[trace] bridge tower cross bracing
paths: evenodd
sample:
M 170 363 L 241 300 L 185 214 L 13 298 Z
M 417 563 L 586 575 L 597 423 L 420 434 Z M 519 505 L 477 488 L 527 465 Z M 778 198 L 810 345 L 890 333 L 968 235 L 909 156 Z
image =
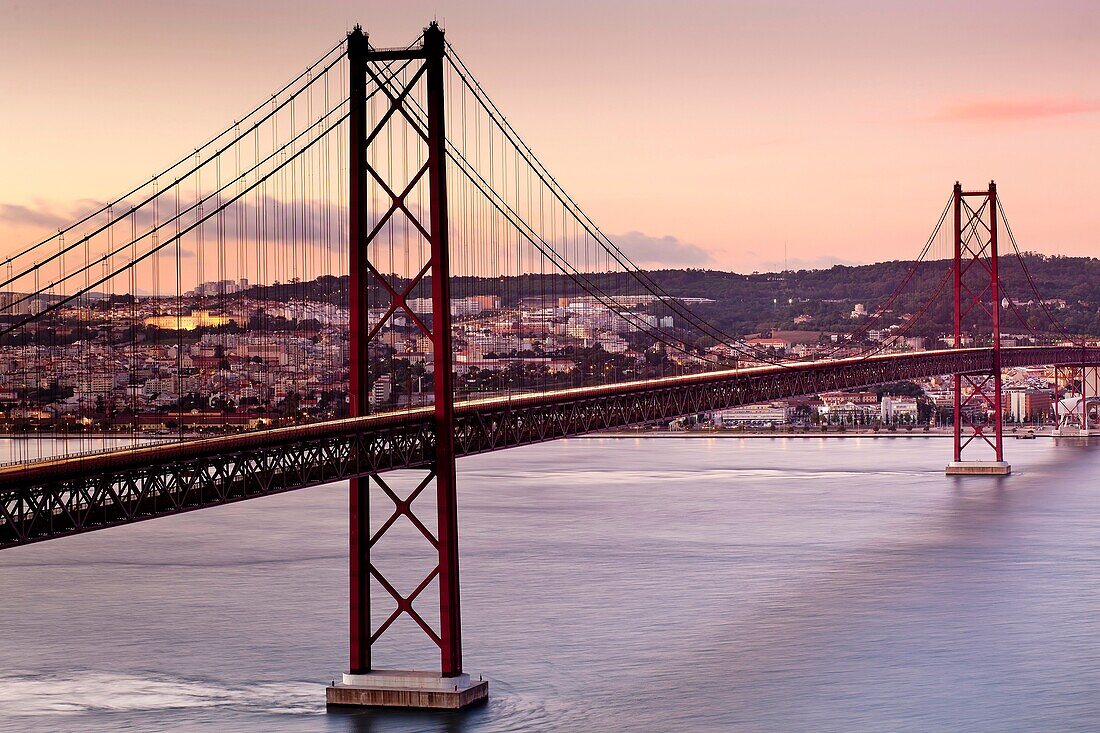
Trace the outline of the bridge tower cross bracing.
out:
M 1096 366 L 1091 366 L 1084 361 L 1079 365 L 1058 365 L 1054 366 L 1055 382 L 1053 405 L 1055 420 L 1054 436 L 1062 437 L 1088 437 L 1090 433 L 1089 414 L 1088 406 L 1090 397 L 1095 402 L 1100 396 L 1100 375 Z M 1058 388 L 1062 383 L 1071 384 L 1075 382 L 1079 385 L 1079 395 L 1075 405 L 1067 405 L 1065 400 L 1059 399 Z
M 1080 433 L 1084 436 L 1088 436 L 1088 386 L 1089 378 L 1088 367 L 1082 363 L 1081 370 L 1081 387 L 1079 407 L 1080 407 Z
M 1091 399 L 1095 402 L 1100 396 L 1100 372 L 1096 367 L 1081 363 L 1081 399 L 1080 430 L 1082 435 L 1087 437 L 1090 433 L 1089 412 L 1089 400 Z
M 434 450 L 430 467 L 414 491 L 403 499 L 377 473 L 349 480 L 349 553 L 350 667 L 341 682 L 326 689 L 329 706 L 458 708 L 486 700 L 488 683 L 464 674 L 462 667 L 454 426 L 453 358 L 451 324 L 446 152 L 444 59 L 446 46 L 443 32 L 434 21 L 424 31 L 420 49 L 375 50 L 358 25 L 348 36 L 349 92 L 349 245 L 350 249 L 349 312 L 350 415 L 365 416 L 370 410 L 369 343 L 389 317 L 403 313 L 432 344 L 433 360 Z M 403 595 L 371 559 L 371 549 L 404 515 L 436 551 L 437 564 L 412 592 Z M 409 616 L 440 649 L 440 672 L 381 671 L 375 667 L 371 648 L 402 614 Z M 400 212 L 429 243 L 428 260 L 400 287 L 395 287 L 371 260 L 371 245 L 382 238 L 385 224 Z M 406 181 L 386 180 L 394 168 L 372 167 L 367 149 L 388 124 L 404 119 L 425 150 L 423 165 Z M 371 578 L 391 596 L 397 607 L 376 629 L 371 612 Z M 439 595 L 438 630 L 432 628 L 412 604 L 434 581 Z M 436 534 L 414 514 L 413 501 L 435 483 Z M 393 511 L 377 530 L 372 529 L 370 496 L 372 484 L 393 501 Z M 410 293 L 430 279 L 431 320 L 429 325 L 407 303 Z M 371 128 L 368 119 L 367 86 L 370 81 L 388 98 L 388 107 Z M 368 189 L 373 182 L 390 199 L 388 208 L 370 220 Z M 369 295 L 373 287 L 386 293 L 385 316 L 371 324 Z M 384 64 L 395 61 L 415 63 L 406 77 L 388 76 Z M 407 201 L 427 178 L 427 212 Z M 422 85 L 426 127 L 414 111 L 416 85 Z
M 998 212 L 996 183 L 991 181 L 987 190 L 965 191 L 960 183 L 956 182 L 952 197 L 953 217 L 954 283 L 953 348 L 963 348 L 968 323 L 974 323 L 970 336 L 991 340 L 991 362 L 986 370 L 954 374 L 954 403 L 953 456 L 945 471 L 949 475 L 983 474 L 988 475 L 1006 475 L 1011 470 L 1003 455 L 1003 419 L 1000 316 L 1002 307 L 998 271 Z M 993 460 L 964 460 L 964 450 L 975 443 L 990 450 Z

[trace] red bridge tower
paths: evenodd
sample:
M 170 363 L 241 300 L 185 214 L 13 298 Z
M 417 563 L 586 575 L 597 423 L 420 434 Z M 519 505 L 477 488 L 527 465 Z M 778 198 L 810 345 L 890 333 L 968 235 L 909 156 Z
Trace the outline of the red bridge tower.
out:
M 431 341 L 433 358 L 434 448 L 429 465 L 410 493 L 402 497 L 391 479 L 374 474 L 350 480 L 350 667 L 340 683 L 327 688 L 328 705 L 459 708 L 487 699 L 488 682 L 473 679 L 463 671 L 461 651 L 450 295 L 444 82 L 444 32 L 433 22 L 424 32 L 420 49 L 374 50 L 358 26 L 348 35 L 350 204 L 349 208 L 350 414 L 357 417 L 369 412 L 369 343 L 390 317 L 402 315 Z M 422 534 L 438 561 L 411 592 L 402 593 L 371 558 L 371 548 L 404 517 Z M 402 615 L 409 617 L 440 650 L 440 672 L 378 670 L 372 662 L 372 647 Z M 397 216 L 406 218 L 428 247 L 428 258 L 398 284 L 392 273 L 382 273 L 372 257 L 383 243 L 385 227 Z M 371 162 L 370 147 L 384 132 L 414 137 L 420 158 L 408 170 Z M 392 599 L 393 609 L 376 627 L 371 611 L 371 580 Z M 428 494 L 434 482 L 436 533 L 417 516 L 413 501 Z M 371 524 L 370 499 L 372 486 L 392 502 L 387 518 L 375 530 Z M 438 625 L 433 629 L 431 614 L 419 612 L 414 604 L 433 584 L 438 590 Z M 428 325 L 407 301 L 419 290 L 427 290 L 430 282 L 431 321 Z M 368 77 L 385 102 L 372 127 L 368 125 Z M 384 211 L 368 212 L 371 188 L 389 201 Z M 369 308 L 384 308 L 385 315 L 371 324 Z M 383 303 L 368 303 L 371 293 L 384 293 Z M 391 71 L 390 62 L 400 62 L 403 73 Z M 386 128 L 401 125 L 398 133 Z M 427 205 L 414 205 L 426 197 Z
M 954 375 L 954 413 L 953 458 L 945 470 L 948 475 L 972 474 L 1003 475 L 1010 473 L 1010 465 L 1003 459 L 1000 314 L 1002 308 L 998 271 L 998 210 L 996 184 L 991 181 L 986 191 L 965 191 L 958 182 L 954 185 L 953 204 L 954 278 L 954 347 L 990 345 L 992 356 L 988 369 Z M 963 452 L 972 445 L 986 448 L 983 460 L 964 460 Z

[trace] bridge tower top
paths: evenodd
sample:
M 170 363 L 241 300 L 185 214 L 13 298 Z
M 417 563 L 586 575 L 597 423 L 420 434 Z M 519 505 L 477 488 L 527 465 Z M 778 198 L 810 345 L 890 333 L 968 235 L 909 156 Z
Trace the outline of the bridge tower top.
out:
M 435 53 L 442 54 L 445 46 L 444 35 L 444 31 L 434 19 L 423 31 L 423 43 L 425 51 L 430 54 Z

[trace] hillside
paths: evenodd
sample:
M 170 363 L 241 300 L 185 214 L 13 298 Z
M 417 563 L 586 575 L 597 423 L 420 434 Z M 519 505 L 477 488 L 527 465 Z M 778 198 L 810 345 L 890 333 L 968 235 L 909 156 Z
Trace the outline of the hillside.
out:
M 651 273 L 673 295 L 713 298 L 716 303 L 693 305 L 693 309 L 730 333 L 745 333 L 771 328 L 851 329 L 851 311 L 856 304 L 863 304 L 869 314 L 888 299 L 914 263 L 907 261 L 892 261 L 859 266 L 835 266 L 829 269 L 743 275 L 713 271 L 671 270 Z M 1065 300 L 1065 305 L 1050 302 L 1045 310 L 1038 302 L 1017 259 L 1004 257 L 1000 260 L 1002 295 L 1017 304 L 1002 317 L 1003 332 L 1026 332 L 1022 317 L 1037 331 L 1055 332 L 1046 312 L 1073 333 L 1100 337 L 1100 259 L 1079 257 L 1048 257 L 1026 253 L 1023 258 L 1039 293 L 1047 300 Z M 915 312 L 943 282 L 939 296 L 914 327 L 911 333 L 932 336 L 950 330 L 952 321 L 952 282 L 943 278 L 952 264 L 948 261 L 923 263 L 898 299 L 893 315 L 884 325 L 896 322 L 901 314 Z M 808 314 L 812 321 L 797 327 L 794 318 Z
M 696 269 L 656 270 L 647 275 L 672 296 L 712 299 L 714 303 L 693 303 L 689 308 L 728 334 L 745 334 L 774 329 L 849 330 L 855 322 L 849 317 L 856 304 L 863 304 L 869 314 L 887 300 L 912 266 L 912 261 L 893 261 L 857 266 L 835 266 L 827 269 L 745 274 Z M 1055 318 L 1074 334 L 1100 336 L 1100 259 L 1026 254 L 1022 257 L 1043 299 L 1062 299 L 1066 303 L 1048 306 Z M 948 260 L 923 263 L 897 301 L 897 306 L 881 325 L 896 323 L 902 314 L 915 312 L 942 283 L 939 296 L 909 333 L 936 337 L 951 328 L 952 309 L 951 282 L 943 279 L 951 264 Z M 500 294 L 506 303 L 519 297 L 572 292 L 583 295 L 584 291 L 562 275 L 540 274 L 488 279 L 456 277 L 451 291 L 455 297 L 482 294 Z M 1021 316 L 1037 331 L 1055 333 L 1044 308 L 1037 303 L 1017 258 L 1005 256 L 1000 261 L 1003 295 L 1020 305 L 1007 311 L 1001 328 L 1007 333 L 1026 333 Z M 271 299 L 306 298 L 346 304 L 348 278 L 327 276 L 311 282 L 252 287 L 249 295 Z M 587 275 L 605 293 L 635 295 L 645 292 L 634 277 L 622 273 Z M 427 277 L 413 296 L 427 295 L 431 285 Z M 382 290 L 372 294 L 380 303 L 386 299 Z M 798 316 L 810 316 L 808 323 L 795 324 Z

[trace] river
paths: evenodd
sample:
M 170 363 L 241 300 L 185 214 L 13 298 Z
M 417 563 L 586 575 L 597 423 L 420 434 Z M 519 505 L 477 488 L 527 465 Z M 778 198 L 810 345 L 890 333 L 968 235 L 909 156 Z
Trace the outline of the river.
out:
M 1100 457 L 1097 447 L 1043 439 L 1005 443 L 1015 473 L 1008 478 L 942 476 L 950 443 L 940 437 L 803 439 L 573 439 L 464 459 L 459 464 L 465 667 L 492 680 L 488 706 L 461 714 L 394 713 L 325 714 L 323 688 L 346 664 L 346 486 L 337 484 L 0 552 L 0 731 L 438 731 L 481 733 L 505 731 L 1095 731 L 1100 711 Z M 401 531 L 379 545 L 379 562 L 409 589 L 431 564 L 422 538 L 401 519 Z M 377 666 L 431 665 L 431 651 L 405 622 L 377 653 Z M 0 460 L 23 449 L 0 440 Z

